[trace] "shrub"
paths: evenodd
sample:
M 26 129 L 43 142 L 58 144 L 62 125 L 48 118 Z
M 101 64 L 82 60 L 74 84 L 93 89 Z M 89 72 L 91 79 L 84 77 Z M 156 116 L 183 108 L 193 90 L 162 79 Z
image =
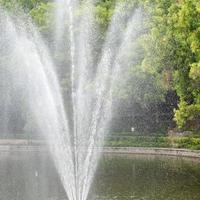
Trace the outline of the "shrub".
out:
M 188 105 L 185 101 L 181 101 L 181 103 L 179 105 L 179 109 L 177 110 L 175 110 L 175 121 L 176 121 L 179 128 L 182 129 L 186 128 L 188 123 L 190 122 L 197 119 L 197 122 L 199 118 L 200 120 L 200 103 L 196 104 L 194 104 Z M 189 125 L 187 126 L 192 126 L 190 125 Z M 188 128 L 193 128 L 191 127 L 190 127 Z M 198 122 L 197 123 L 198 125 Z

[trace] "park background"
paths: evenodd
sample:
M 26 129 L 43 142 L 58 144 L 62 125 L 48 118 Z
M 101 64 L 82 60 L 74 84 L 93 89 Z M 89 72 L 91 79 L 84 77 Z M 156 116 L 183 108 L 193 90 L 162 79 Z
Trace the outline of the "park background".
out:
M 130 8 L 140 9 L 143 16 L 138 27 L 135 28 L 139 30 L 136 40 L 132 42 L 135 48 L 123 53 L 128 57 L 133 57 L 135 61 L 130 63 L 128 68 L 126 67 L 117 82 L 113 106 L 118 108 L 113 110 L 113 116 L 109 131 L 110 133 L 105 144 L 106 146 L 119 147 L 172 147 L 177 148 L 200 149 L 200 4 L 199 0 L 128 0 Z M 50 0 L 0 0 L 0 5 L 19 15 L 25 12 L 33 21 L 36 25 L 50 50 L 53 45 L 53 35 L 52 26 L 55 22 L 52 11 L 56 5 Z M 31 140 L 39 138 L 35 130 L 31 129 L 33 121 L 27 121 L 20 110 L 23 110 L 23 97 L 14 98 L 11 93 L 11 99 L 0 98 L 0 108 L 2 115 L 0 122 L 1 130 L 8 130 L 1 133 L 1 139 L 27 139 Z M 95 22 L 99 27 L 102 41 L 104 40 L 106 31 L 108 27 L 116 5 L 126 0 L 98 0 L 95 5 Z M 66 107 L 68 107 L 68 98 L 70 91 L 70 86 L 69 69 L 65 66 L 69 66 L 65 58 L 65 51 L 55 55 L 52 50 L 52 55 L 56 61 L 57 71 L 62 89 Z M 17 101 L 19 106 L 11 108 L 12 112 L 7 112 L 5 105 L 9 99 L 11 106 L 13 101 Z M 77 12 L 77 16 L 84 12 L 84 8 L 80 6 L 80 8 Z M 9 83 L 2 83 L 0 73 L 0 81 L 4 86 Z

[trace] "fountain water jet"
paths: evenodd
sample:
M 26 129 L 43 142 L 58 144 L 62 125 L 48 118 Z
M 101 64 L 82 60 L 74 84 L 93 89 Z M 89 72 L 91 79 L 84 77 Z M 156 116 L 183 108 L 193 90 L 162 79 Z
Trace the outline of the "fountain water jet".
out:
M 126 4 L 118 5 L 108 28 L 107 35 L 100 51 L 96 50 L 95 46 L 98 42 L 98 28 L 95 24 L 93 11 L 94 3 L 88 0 L 83 6 L 85 10 L 81 16 L 75 16 L 76 11 L 80 6 L 80 2 L 71 0 L 56 0 L 57 5 L 56 16 L 57 21 L 55 37 L 55 52 L 59 50 L 59 45 L 63 43 L 66 28 L 63 26 L 65 19 L 68 20 L 70 49 L 71 67 L 71 87 L 72 113 L 65 113 L 61 91 L 54 68 L 55 68 L 46 48 L 35 28 L 30 21 L 25 23 L 19 19 L 14 22 L 12 17 L 8 17 L 2 10 L 0 18 L 0 26 L 3 31 L 0 36 L 0 54 L 3 55 L 5 51 L 8 52 L 6 61 L 1 61 L 0 65 L 8 71 L 12 88 L 7 88 L 10 93 L 19 90 L 23 91 L 25 112 L 27 120 L 33 120 L 37 129 L 45 138 L 47 142 L 65 190 L 68 196 L 69 200 L 86 200 L 88 196 L 99 158 L 111 117 L 113 92 L 116 81 L 121 71 L 122 67 L 126 67 L 128 60 L 125 60 L 124 53 L 129 49 L 131 41 L 135 40 L 140 29 L 136 30 L 141 17 L 140 10 L 134 13 L 132 17 L 125 15 Z M 70 128 L 69 119 L 72 114 L 73 128 Z M 79 31 L 75 31 L 75 27 L 79 27 Z M 12 43 L 12 47 L 8 45 Z M 94 54 L 100 56 L 95 57 Z
M 19 20 L 15 22 L 15 26 L 12 19 L 5 14 L 5 12 L 1 12 L 1 29 L 3 32 L 0 38 L 1 49 L 0 47 L 1 56 L 5 51 L 9 52 L 6 56 L 7 60 L 0 63 L 4 70 L 8 71 L 9 76 L 11 77 L 10 80 L 5 80 L 11 82 L 12 88 L 8 88 L 6 89 L 12 93 L 19 90 L 23 92 L 24 98 L 24 110 L 22 111 L 27 117 L 27 121 L 34 120 L 37 125 L 37 129 L 46 139 L 49 145 L 48 145 L 55 161 L 58 171 L 61 176 L 61 179 L 70 199 L 75 199 L 75 187 L 73 178 L 73 171 L 74 167 L 72 157 L 72 153 L 69 138 L 68 124 L 66 118 L 60 91 L 55 73 L 53 69 L 53 65 L 44 45 L 34 28 L 30 22 L 28 25 Z M 69 179 L 70 181 L 70 185 L 66 184 Z
M 98 147 L 102 146 L 111 115 L 112 103 L 112 94 L 115 82 L 122 66 L 121 65 L 123 58 L 123 52 L 126 51 L 135 34 L 132 33 L 137 33 L 136 29 L 134 30 L 137 19 L 141 17 L 139 9 L 132 17 L 124 15 L 127 5 L 127 3 L 118 5 L 112 19 L 108 29 L 107 35 L 101 50 L 100 56 L 95 60 L 94 56 L 95 52 L 94 44 L 97 43 L 96 38 L 98 38 L 98 28 L 94 24 L 94 2 L 91 0 L 84 2 L 82 16 L 76 16 L 76 11 L 83 5 L 78 1 L 66 0 L 60 1 L 56 0 L 59 6 L 56 12 L 57 19 L 64 19 L 68 20 L 70 42 L 71 68 L 72 69 L 71 76 L 72 97 L 73 111 L 73 130 L 75 175 L 77 198 L 79 200 L 83 200 L 87 199 L 88 194 L 99 158 L 100 152 Z M 59 37 L 64 35 L 63 30 L 64 32 L 63 23 L 58 22 L 56 28 L 56 32 L 59 33 L 58 39 L 61 41 L 63 40 Z M 92 84 L 92 90 L 90 87 Z

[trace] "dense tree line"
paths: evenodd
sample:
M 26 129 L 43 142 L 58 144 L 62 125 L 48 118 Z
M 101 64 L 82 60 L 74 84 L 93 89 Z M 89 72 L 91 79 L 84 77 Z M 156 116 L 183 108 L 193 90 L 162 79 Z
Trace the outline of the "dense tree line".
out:
M 151 14 L 152 18 L 150 25 L 150 31 L 147 38 L 149 45 L 147 45 L 147 51 L 145 59 L 145 65 L 152 67 L 155 72 L 163 75 L 168 83 L 166 90 L 175 90 L 179 98 L 179 102 L 178 109 L 175 110 L 175 116 L 174 118 L 179 128 L 186 129 L 198 129 L 200 122 L 200 46 L 200 2 L 197 0 L 165 0 L 157 1 L 152 0 L 148 9 Z
M 163 125 L 165 131 L 169 128 L 174 127 L 174 120 L 179 129 L 186 130 L 198 130 L 200 122 L 200 4 L 199 0 L 120 0 L 120 2 L 129 1 L 135 8 L 140 7 L 145 14 L 143 25 L 143 31 L 137 39 L 137 48 L 132 52 L 127 52 L 127 54 L 131 54 L 135 57 L 136 61 L 124 74 L 118 84 L 126 83 L 126 86 L 116 94 L 116 102 L 125 105 L 125 111 L 120 111 L 124 119 L 128 116 L 130 121 L 128 127 L 134 124 L 138 130 L 151 132 L 155 131 L 155 125 L 161 129 Z M 52 10 L 56 5 L 51 0 L 0 0 L 0 5 L 19 13 L 21 9 L 30 15 L 38 26 L 44 38 L 51 42 L 52 35 L 51 26 L 54 22 Z M 112 17 L 115 8 L 116 0 L 99 0 L 95 6 L 95 18 L 96 22 L 101 28 L 102 34 L 102 38 Z M 67 82 L 67 75 L 62 77 L 63 89 Z M 63 66 L 62 60 L 58 65 Z M 127 118 L 126 122 L 124 126 L 127 126 Z M 65 88 L 65 92 L 69 91 Z

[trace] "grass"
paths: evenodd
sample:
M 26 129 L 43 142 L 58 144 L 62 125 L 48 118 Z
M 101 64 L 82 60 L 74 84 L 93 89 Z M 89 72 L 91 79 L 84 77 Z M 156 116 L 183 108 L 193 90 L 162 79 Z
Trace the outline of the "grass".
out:
M 183 137 L 177 136 L 170 136 L 158 135 L 158 132 L 153 135 L 149 136 L 145 135 L 146 136 L 134 135 L 130 135 L 133 134 L 128 132 L 118 133 L 112 134 L 107 140 L 105 144 L 105 146 L 110 147 L 145 147 L 166 148 L 179 148 L 195 150 L 200 150 L 200 135 L 199 131 L 189 136 L 181 136 Z M 14 137 L 7 138 L 2 137 L 2 139 L 35 139 L 37 140 L 39 138 L 30 137 L 30 138 L 26 136 L 26 138 L 23 134 L 19 134 Z
M 167 148 L 182 148 L 194 150 L 200 150 L 200 137 L 177 137 L 153 136 L 121 136 L 114 137 L 116 136 L 111 136 L 107 141 L 105 145 L 105 146 L 114 147 L 148 147 Z

